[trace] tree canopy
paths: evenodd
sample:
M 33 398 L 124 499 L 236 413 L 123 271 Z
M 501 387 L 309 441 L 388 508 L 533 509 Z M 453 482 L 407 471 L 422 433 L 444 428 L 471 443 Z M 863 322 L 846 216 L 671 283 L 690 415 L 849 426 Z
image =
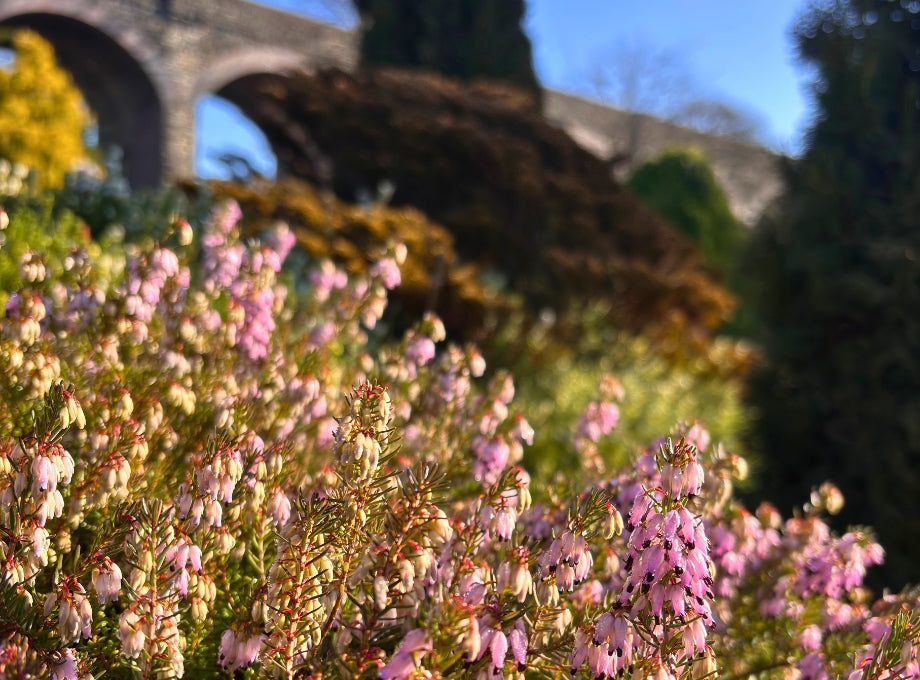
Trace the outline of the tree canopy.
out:
M 37 181 L 41 186 L 54 187 L 62 184 L 65 173 L 87 154 L 83 134 L 89 115 L 79 91 L 68 73 L 57 65 L 52 46 L 36 33 L 26 30 L 18 30 L 7 35 L 7 41 L 16 56 L 10 68 L 0 70 L 0 157 L 25 165 L 37 172 Z
M 511 83 L 533 94 L 536 101 L 540 101 L 540 87 L 533 68 L 530 41 L 521 26 L 526 7 L 523 0 L 364 0 L 354 0 L 360 14 L 362 27 L 361 58 L 365 65 L 431 69 L 446 75 L 463 79 L 486 78 Z

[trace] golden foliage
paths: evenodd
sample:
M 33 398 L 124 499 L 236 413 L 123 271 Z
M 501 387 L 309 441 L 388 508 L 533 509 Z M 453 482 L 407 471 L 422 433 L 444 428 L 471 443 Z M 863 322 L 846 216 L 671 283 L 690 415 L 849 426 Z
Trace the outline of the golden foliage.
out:
M 245 231 L 255 234 L 279 219 L 285 221 L 293 231 L 301 248 L 314 259 L 333 259 L 351 274 L 366 273 L 371 257 L 390 243 L 401 242 L 407 247 L 407 259 L 401 270 L 402 283 L 394 295 L 409 318 L 423 310 L 436 309 L 447 327 L 469 336 L 482 326 L 486 311 L 499 311 L 510 303 L 505 297 L 484 285 L 478 265 L 459 262 L 452 234 L 416 209 L 407 207 L 394 208 L 381 205 L 357 206 L 320 193 L 309 183 L 289 177 L 274 183 L 245 184 L 226 182 L 211 182 L 209 187 L 217 197 L 232 198 L 240 204 L 246 220 Z
M 27 30 L 19 30 L 12 33 L 11 46 L 15 53 L 15 60 L 10 69 L 0 69 L 0 157 L 25 165 L 37 172 L 39 186 L 55 188 L 63 183 L 64 174 L 87 155 L 82 132 L 90 119 L 81 94 L 68 73 L 58 66 L 51 45 L 37 34 Z

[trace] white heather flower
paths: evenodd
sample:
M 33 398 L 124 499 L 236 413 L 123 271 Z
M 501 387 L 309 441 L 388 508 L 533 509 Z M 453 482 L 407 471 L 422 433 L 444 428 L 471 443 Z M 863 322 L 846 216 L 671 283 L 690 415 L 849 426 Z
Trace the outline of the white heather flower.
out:
M 122 654 L 129 658 L 137 658 L 143 649 L 146 641 L 146 636 L 143 630 L 142 622 L 137 614 L 133 610 L 129 609 L 123 612 L 119 619 L 119 630 L 118 634 L 121 645 Z
M 47 269 L 40 254 L 35 251 L 29 251 L 22 256 L 19 263 L 20 269 L 20 275 L 23 281 L 31 283 L 44 281 L 47 274 Z
M 31 464 L 31 471 L 33 480 L 32 485 L 32 494 L 36 497 L 41 497 L 47 492 L 52 492 L 56 490 L 58 478 L 58 471 L 51 458 L 40 454 L 34 457 Z
M 47 565 L 48 557 L 48 551 L 50 547 L 50 540 L 48 532 L 43 526 L 36 526 L 32 532 L 32 555 L 38 559 L 43 566 Z
M 389 587 L 387 579 L 382 575 L 377 575 L 374 580 L 373 586 L 374 602 L 377 608 L 382 611 L 386 608 L 388 591 Z
M 79 429 L 85 429 L 86 421 L 84 412 L 78 400 L 66 390 L 61 390 L 65 401 L 59 414 L 59 421 L 62 429 L 66 429 L 72 424 L 76 424 Z
M 93 587 L 97 594 L 97 599 L 100 604 L 117 601 L 121 585 L 122 577 L 122 573 L 118 565 L 109 558 L 103 558 L 102 564 L 93 569 L 92 576 Z
M 92 608 L 80 583 L 74 583 L 69 587 L 63 584 L 59 593 L 53 593 L 48 596 L 44 606 L 44 612 L 46 616 L 50 615 L 56 603 L 58 606 L 58 630 L 63 642 L 68 644 L 79 640 L 81 636 L 85 639 L 91 638 Z
M 289 520 L 291 513 L 291 502 L 287 495 L 279 488 L 275 488 L 268 503 L 268 510 L 277 526 L 284 526 Z

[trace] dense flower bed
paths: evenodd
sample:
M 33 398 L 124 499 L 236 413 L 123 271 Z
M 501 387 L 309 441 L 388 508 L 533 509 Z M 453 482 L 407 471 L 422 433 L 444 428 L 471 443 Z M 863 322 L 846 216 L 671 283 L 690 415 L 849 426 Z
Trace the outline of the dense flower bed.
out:
M 0 330 L 0 678 L 175 677 L 378 677 L 382 678 L 620 676 L 639 678 L 772 677 L 809 678 L 917 677 L 917 593 L 873 599 L 862 586 L 865 570 L 884 556 L 866 529 L 834 537 L 820 517 L 841 504 L 836 489 L 821 487 L 798 515 L 785 521 L 768 505 L 751 514 L 732 498 L 732 479 L 744 474 L 745 462 L 711 443 L 700 424 L 685 424 L 639 453 L 632 468 L 604 473 L 596 444 L 615 433 L 622 388 L 608 378 L 573 430 L 568 454 L 580 459 L 579 472 L 550 488 L 538 488 L 519 464 L 534 429 L 514 408 L 514 382 L 500 371 L 490 376 L 476 348 L 445 345 L 441 321 L 426 316 L 397 344 L 377 342 L 372 333 L 398 280 L 404 249 L 397 243 L 381 254 L 367 277 L 351 279 L 329 262 L 316 267 L 303 291 L 280 283 L 292 237 L 282 225 L 249 244 L 238 240 L 238 208 L 221 207 L 199 233 L 177 218 L 163 240 L 107 253 L 104 267 L 80 247 L 53 263 L 37 251 L 21 256 L 19 289 L 10 292 Z

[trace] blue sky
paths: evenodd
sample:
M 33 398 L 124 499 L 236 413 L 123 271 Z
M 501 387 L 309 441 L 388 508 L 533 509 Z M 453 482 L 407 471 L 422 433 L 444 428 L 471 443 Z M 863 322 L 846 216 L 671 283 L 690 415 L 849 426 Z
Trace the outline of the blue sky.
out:
M 662 57 L 680 74 L 680 82 L 686 84 L 686 94 L 725 101 L 761 120 L 764 138 L 773 147 L 788 154 L 797 152 L 810 114 L 806 72 L 796 62 L 790 31 L 807 0 L 661 0 L 655 3 L 618 0 L 529 0 L 525 27 L 532 41 L 535 67 L 544 86 L 587 95 L 598 94 L 594 83 L 597 74 L 612 73 L 611 65 L 627 53 Z M 223 167 L 209 159 L 226 150 L 247 155 L 261 172 L 273 173 L 273 163 L 258 130 L 251 130 L 228 103 L 208 98 L 199 105 L 197 129 L 207 131 L 199 138 L 196 159 L 198 173 L 208 176 L 221 175 Z M 332 22 L 349 22 L 348 12 L 336 6 L 337 0 L 263 0 L 263 4 L 273 5 Z

